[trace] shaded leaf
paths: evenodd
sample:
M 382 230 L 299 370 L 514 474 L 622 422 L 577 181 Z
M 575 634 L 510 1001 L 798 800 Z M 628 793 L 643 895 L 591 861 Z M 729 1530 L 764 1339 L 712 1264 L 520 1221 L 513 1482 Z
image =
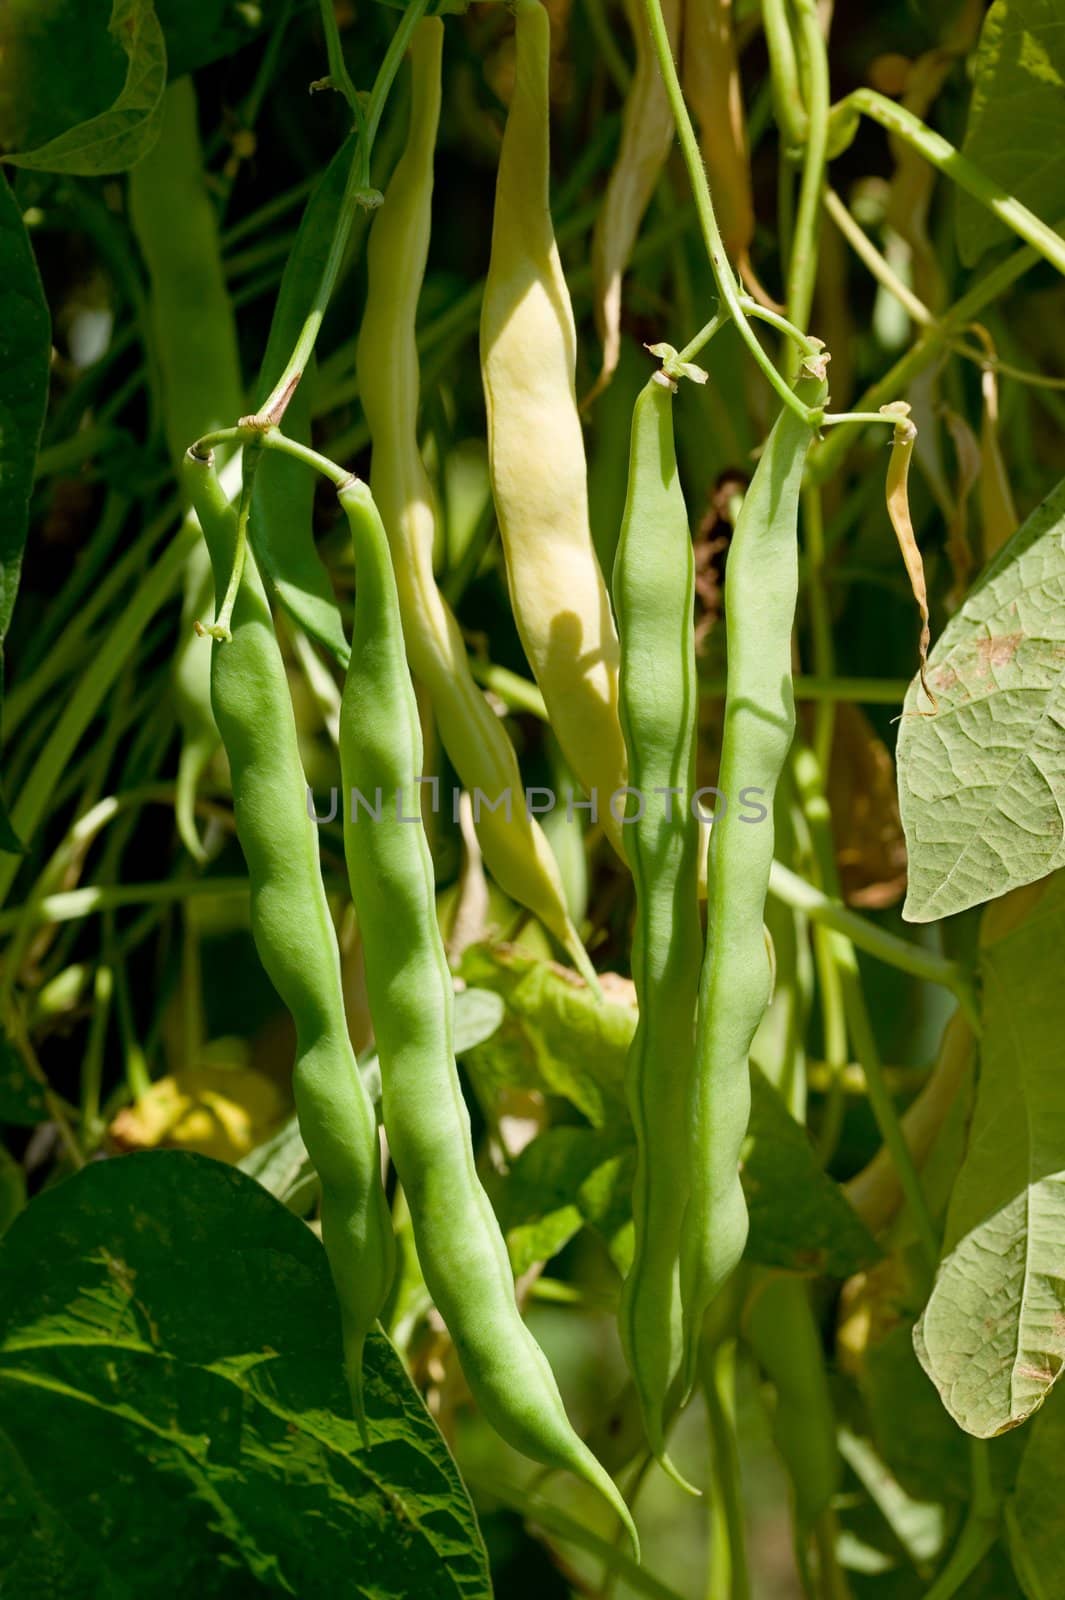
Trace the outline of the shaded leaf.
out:
M 126 171 L 148 152 L 159 135 L 167 70 L 165 39 L 152 0 L 114 0 L 108 30 L 127 58 L 126 79 L 113 105 L 32 149 L 3 157 L 10 164 L 37 170 L 82 175 L 96 175 Z
M 1000 915 L 1005 931 L 990 943 L 986 917 L 982 967 L 984 1005 L 981 1072 L 967 1155 L 951 1198 L 944 1255 L 929 1302 L 913 1335 L 918 1356 L 955 1422 L 977 1437 L 989 1437 L 1017 1426 L 1041 1406 L 1065 1363 L 1065 1279 L 1060 1242 L 1065 1235 L 1065 1078 L 1061 1071 L 1061 1019 L 1058 1001 L 1060 953 L 1065 937 L 1065 875 L 1058 874 L 1041 891 L 1023 897 L 1036 905 L 1021 921 Z
M 900 807 L 909 853 L 909 888 L 903 914 L 909 921 L 924 922 L 950 915 L 1041 878 L 1065 861 L 1065 481 L 1059 484 L 1004 547 L 937 642 L 930 656 L 928 676 L 939 706 L 935 716 L 919 715 L 914 684 L 910 686 L 897 749 Z
M 1065 1455 L 1065 1392 L 1057 1393 L 1035 1420 L 1020 1465 L 1013 1495 L 1007 1503 L 1005 1519 L 1011 1558 L 1018 1578 L 1029 1600 L 1065 1600 L 1065 1527 L 1061 1507 L 1061 1465 Z
M 371 1445 L 364 1449 L 346 1397 L 336 1308 L 324 1254 L 310 1231 L 237 1170 L 187 1152 L 157 1152 L 98 1163 L 36 1198 L 0 1244 L 0 1474 L 6 1486 L 0 1528 L 0 1587 L 13 1595 L 256 1594 L 430 1594 L 487 1600 L 491 1590 L 476 1520 L 454 1464 L 387 1339 L 372 1334 L 366 1350 L 366 1396 Z
M 995 0 L 985 20 L 975 60 L 975 76 L 963 154 L 1051 225 L 1065 212 L 1065 37 L 1059 0 Z M 957 193 L 959 251 L 966 266 L 975 266 L 987 249 L 1009 236 L 1006 226 L 968 194 Z

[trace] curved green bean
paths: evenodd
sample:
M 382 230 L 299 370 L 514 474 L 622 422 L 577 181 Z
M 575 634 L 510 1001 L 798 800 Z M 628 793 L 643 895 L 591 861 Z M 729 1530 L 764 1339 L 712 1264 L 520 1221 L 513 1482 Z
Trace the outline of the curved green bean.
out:
M 695 787 L 695 751 L 698 696 L 693 631 L 694 559 L 687 512 L 677 472 L 672 413 L 672 386 L 656 374 L 639 394 L 633 414 L 627 497 L 613 574 L 613 592 L 621 645 L 619 710 L 638 809 L 627 817 L 622 836 L 636 887 L 636 918 L 631 970 L 639 1004 L 639 1021 L 628 1058 L 626 1087 L 638 1146 L 633 1196 L 635 1253 L 621 1293 L 620 1325 L 623 1347 L 639 1393 L 649 1443 L 661 1464 L 683 1484 L 665 1451 L 664 1426 L 667 1397 L 682 1362 L 682 1324 L 679 1278 L 680 1224 L 687 1193 L 686 1117 L 694 1067 L 695 1019 L 702 949 L 698 902 L 699 826 L 687 800 Z
M 705 1310 L 743 1255 L 749 1223 L 738 1167 L 750 1113 L 749 1046 L 770 998 L 771 974 L 763 917 L 774 846 L 773 798 L 794 733 L 791 643 L 798 584 L 797 523 L 803 467 L 813 435 L 809 424 L 788 407 L 778 415 L 747 492 L 729 550 L 724 594 L 728 675 L 718 789 L 726 798 L 711 829 L 708 853 L 707 942 L 700 982 L 694 1087 L 689 1135 L 691 1192 L 682 1230 L 681 1264 L 686 1378 L 691 1386 Z M 803 406 L 820 405 L 826 388 L 822 378 L 803 376 L 795 391 Z M 754 822 L 735 803 L 753 789 L 768 815 Z
M 381 1176 L 381 1160 L 374 1111 L 359 1074 L 347 1029 L 337 942 L 321 877 L 316 826 L 305 806 L 306 785 L 286 675 L 262 584 L 249 551 L 232 616 L 231 640 L 210 647 L 212 705 L 231 768 L 237 832 L 249 869 L 252 932 L 262 964 L 296 1024 L 297 1042 L 293 1084 L 300 1130 L 321 1182 L 322 1235 L 340 1304 L 346 1370 L 356 1416 L 365 1432 L 362 1380 L 363 1344 L 383 1305 L 394 1270 L 394 1243 Z M 230 579 L 237 539 L 236 516 L 221 490 L 210 462 L 188 452 L 183 479 L 201 521 L 210 554 L 219 604 Z
M 351 526 L 357 575 L 352 652 L 342 700 L 340 745 L 345 811 L 345 849 L 353 900 L 365 941 L 366 984 L 382 1070 L 384 1118 L 391 1150 L 410 1209 L 417 1251 L 427 1286 L 447 1326 L 471 1390 L 488 1420 L 509 1443 L 536 1461 L 572 1471 L 598 1489 L 614 1508 L 639 1548 L 632 1518 L 614 1482 L 572 1429 L 547 1359 L 518 1312 L 509 1260 L 499 1226 L 476 1172 L 468 1112 L 462 1097 L 453 1050 L 453 986 L 437 924 L 433 867 L 418 808 L 423 739 L 406 659 L 398 596 L 384 528 L 367 486 L 353 476 L 339 483 L 338 494 Z

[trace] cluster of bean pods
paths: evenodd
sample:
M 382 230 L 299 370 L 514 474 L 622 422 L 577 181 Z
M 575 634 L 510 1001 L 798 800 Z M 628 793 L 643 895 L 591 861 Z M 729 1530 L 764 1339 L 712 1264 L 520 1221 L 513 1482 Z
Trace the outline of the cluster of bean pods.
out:
M 490 793 L 521 788 L 515 751 L 471 675 L 463 639 L 432 572 L 436 506 L 418 442 L 419 374 L 414 325 L 429 243 L 444 24 L 426 17 L 411 31 L 413 88 L 407 143 L 371 232 L 357 377 L 374 450 L 369 485 L 309 450 L 305 375 L 297 372 L 281 435 L 275 414 L 254 415 L 228 432 L 247 447 L 239 515 L 220 487 L 208 438 L 186 453 L 182 481 L 203 528 L 218 600 L 235 595 L 226 629 L 214 629 L 209 702 L 231 766 L 237 827 L 252 882 L 252 929 L 263 964 L 297 1024 L 296 1102 L 305 1142 L 321 1179 L 323 1237 L 339 1297 L 352 1402 L 364 1427 L 361 1349 L 388 1296 L 395 1255 L 376 1122 L 347 1037 L 336 940 L 321 879 L 283 663 L 259 569 L 278 600 L 345 671 L 339 738 L 344 795 L 372 798 L 343 808 L 347 874 L 365 948 L 366 987 L 381 1067 L 387 1146 L 406 1198 L 424 1280 L 449 1331 L 472 1393 L 499 1434 L 532 1459 L 582 1476 L 609 1500 L 637 1544 L 631 1515 L 614 1481 L 570 1425 L 549 1363 L 519 1314 L 505 1241 L 479 1177 L 453 1050 L 453 984 L 436 916 L 433 864 L 419 810 L 423 752 L 415 680 L 425 688 L 444 743 L 465 787 Z M 674 373 L 667 361 L 641 391 L 633 413 L 627 494 L 609 594 L 590 535 L 584 446 L 575 390 L 576 332 L 548 204 L 550 24 L 543 0 L 515 0 L 515 75 L 500 157 L 480 338 L 491 481 L 515 623 L 564 756 L 588 792 L 680 795 L 678 805 L 602 811 L 599 820 L 632 869 L 636 898 L 632 969 L 641 1016 L 628 1063 L 627 1093 L 637 1140 L 633 1262 L 621 1292 L 620 1331 L 653 1454 L 682 1483 L 665 1450 L 669 1420 L 695 1377 L 704 1314 L 740 1260 L 747 1232 L 739 1165 L 749 1106 L 748 1049 L 770 996 L 763 914 L 773 847 L 772 825 L 727 812 L 710 832 L 705 937 L 699 905 L 704 833 L 688 802 L 695 785 L 697 687 L 693 627 L 693 551 L 673 442 Z M 785 408 L 765 445 L 734 533 L 726 584 L 728 687 L 719 785 L 727 792 L 756 788 L 768 813 L 794 730 L 790 652 L 797 583 L 798 496 L 811 427 Z M 642 31 L 641 43 L 619 158 L 595 244 L 606 382 L 616 363 L 620 279 L 672 127 Z M 480 814 L 484 861 L 505 891 L 540 919 L 587 976 L 592 970 L 568 912 L 557 865 L 544 835 L 519 807 Z M 256 401 L 275 394 L 349 189 L 350 141 L 312 196 L 283 283 Z M 357 584 L 350 643 L 311 537 L 309 463 L 332 480 L 351 532 Z M 721 46 L 724 4 L 684 0 L 688 60 Z M 750 199 L 737 195 L 730 244 L 742 260 Z M 811 407 L 823 399 L 823 380 L 804 374 L 797 393 Z M 664 7 L 674 43 L 682 7 Z

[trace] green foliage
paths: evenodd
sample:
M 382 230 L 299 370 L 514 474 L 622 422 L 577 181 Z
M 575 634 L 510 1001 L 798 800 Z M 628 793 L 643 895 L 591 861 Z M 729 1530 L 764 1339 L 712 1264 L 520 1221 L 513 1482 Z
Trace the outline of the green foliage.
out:
M 228 1167 L 188 1153 L 154 1153 L 93 1166 L 32 1202 L 0 1245 L 0 1452 L 5 1489 L 0 1527 L 0 1581 L 10 1594 L 284 1593 L 328 1592 L 339 1572 L 362 1595 L 435 1592 L 476 1600 L 490 1594 L 484 1555 L 471 1506 L 443 1443 L 385 1337 L 373 1335 L 366 1355 L 366 1398 L 370 1443 L 367 1450 L 351 1417 L 342 1369 L 339 1325 L 323 1251 L 310 1232 L 258 1186 Z

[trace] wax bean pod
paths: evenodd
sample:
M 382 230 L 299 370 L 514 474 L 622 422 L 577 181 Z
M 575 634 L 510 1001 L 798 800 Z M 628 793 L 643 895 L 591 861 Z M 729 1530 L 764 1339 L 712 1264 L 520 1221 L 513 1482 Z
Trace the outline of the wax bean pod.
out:
M 641 0 L 626 0 L 625 7 L 635 46 L 635 69 L 623 110 L 621 142 L 593 233 L 594 310 L 604 353 L 596 392 L 606 386 L 617 368 L 621 347 L 620 326 L 623 277 L 644 215 L 676 133 Z M 681 0 L 663 0 L 662 9 L 667 31 L 675 52 L 680 29 Z
M 812 438 L 810 427 L 788 408 L 777 418 L 746 494 L 728 554 L 725 582 L 727 689 L 718 787 L 725 800 L 711 829 L 708 854 L 707 941 L 700 982 L 694 1087 L 689 1133 L 691 1194 L 683 1225 L 681 1258 L 687 1380 L 693 1379 L 704 1312 L 742 1256 L 749 1223 L 738 1167 L 750 1112 L 749 1047 L 770 999 L 770 962 L 762 920 L 774 847 L 773 799 L 794 733 L 791 644 L 798 583 L 797 522 L 803 467 Z M 799 396 L 810 406 L 823 400 L 824 382 L 806 377 L 798 386 Z M 740 802 L 750 791 L 768 816 L 757 822 Z
M 491 478 L 516 626 L 566 759 L 587 791 L 595 791 L 600 821 L 620 851 L 620 829 L 609 808 L 609 796 L 625 784 L 625 755 L 617 709 L 618 645 L 610 604 L 589 531 L 586 460 L 575 392 L 576 335 L 571 305 L 548 208 L 550 22 L 541 0 L 516 0 L 516 75 L 499 162 L 490 259 L 482 308 L 481 355 L 486 404 Z
M 626 1087 L 638 1149 L 633 1195 L 634 1258 L 622 1290 L 620 1325 L 623 1347 L 639 1393 L 648 1439 L 657 1458 L 676 1477 L 665 1451 L 664 1427 L 667 1396 L 681 1366 L 682 1336 L 679 1266 L 681 1220 L 687 1197 L 687 1113 L 694 1067 L 695 1017 L 703 945 L 698 904 L 699 827 L 688 802 L 695 787 L 695 752 L 698 696 L 694 644 L 694 559 L 687 512 L 677 472 L 671 389 L 655 376 L 638 396 L 633 414 L 627 498 L 613 576 L 613 590 L 621 641 L 620 705 L 631 783 L 639 793 L 622 834 L 637 893 L 631 968 L 639 1005 L 639 1023 L 628 1055 Z
M 572 1429 L 547 1360 L 519 1314 L 507 1252 L 495 1215 L 476 1173 L 469 1118 L 458 1079 L 453 1046 L 453 986 L 437 922 L 433 868 L 418 808 L 423 751 L 416 701 L 406 661 L 398 595 L 385 532 L 367 485 L 352 477 L 337 490 L 352 531 L 357 578 L 351 659 L 343 691 L 340 746 L 345 809 L 345 849 L 352 895 L 365 943 L 366 985 L 382 1071 L 384 1121 L 393 1158 L 405 1192 L 424 1280 L 450 1332 L 470 1389 L 487 1418 L 505 1440 L 537 1462 L 571 1470 L 599 1489 L 624 1522 L 636 1546 L 635 1528 L 616 1485 Z
M 371 488 L 389 539 L 410 668 L 428 691 L 446 751 L 474 801 L 474 818 L 485 862 L 504 892 L 538 917 L 587 974 L 590 965 L 567 912 L 558 868 L 543 832 L 527 815 L 518 763 L 508 735 L 472 677 L 459 625 L 436 584 L 433 568 L 436 515 L 432 487 L 420 453 L 417 430 L 420 376 L 415 334 L 417 308 L 429 244 L 435 142 L 439 113 L 443 23 L 431 18 L 419 24 L 412 43 L 412 111 L 407 142 L 373 226 L 368 249 L 368 289 L 358 347 L 359 389 L 373 444 Z
M 215 211 L 206 187 L 198 130 L 196 96 L 191 77 L 182 77 L 167 88 L 160 137 L 130 174 L 130 210 L 135 234 L 149 272 L 151 325 L 161 379 L 163 420 L 170 455 L 176 472 L 190 442 L 208 431 L 234 423 L 244 406 L 234 317 L 225 282 Z M 186 565 L 179 642 L 173 665 L 173 695 L 182 736 L 175 815 L 182 842 L 201 861 L 205 853 L 196 829 L 194 807 L 199 779 L 219 742 L 210 700 L 210 656 L 192 626 L 210 610 L 213 582 L 207 549 L 198 541 Z
M 293 1086 L 301 1134 L 320 1178 L 322 1234 L 341 1309 L 346 1370 L 357 1418 L 364 1427 L 361 1368 L 364 1340 L 383 1306 L 393 1274 L 394 1249 L 390 1218 L 381 1178 L 381 1158 L 374 1111 L 359 1073 L 347 1031 L 337 941 L 321 877 L 316 825 L 307 812 L 305 782 L 285 670 L 262 584 L 249 550 L 232 617 L 230 641 L 211 646 L 211 691 L 215 717 L 230 763 L 237 830 L 250 875 L 252 932 L 263 967 L 294 1020 L 297 1036 Z M 204 530 L 214 572 L 217 600 L 220 604 L 232 569 L 237 534 L 236 515 L 226 501 L 210 463 L 188 453 L 183 478 Z

